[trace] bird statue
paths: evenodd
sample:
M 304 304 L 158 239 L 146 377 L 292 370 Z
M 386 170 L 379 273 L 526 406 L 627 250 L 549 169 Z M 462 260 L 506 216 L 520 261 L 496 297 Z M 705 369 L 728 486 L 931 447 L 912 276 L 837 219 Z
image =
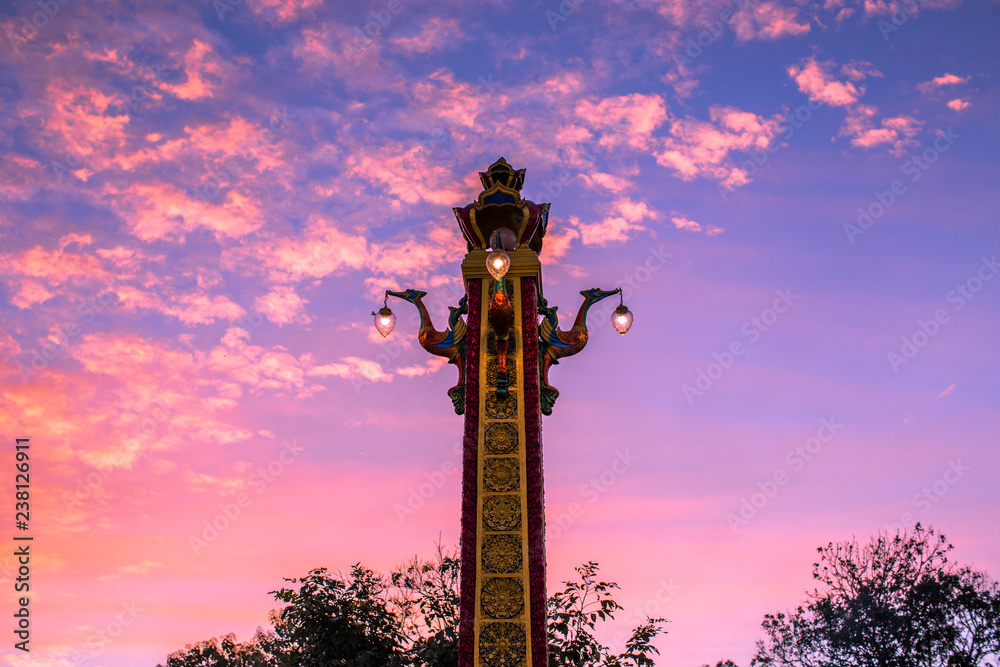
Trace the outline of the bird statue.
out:
M 539 314 L 545 316 L 539 326 L 541 364 L 540 393 L 541 412 L 546 415 L 551 415 L 553 406 L 560 392 L 548 383 L 548 371 L 551 366 L 559 363 L 559 359 L 577 354 L 586 346 L 589 337 L 586 320 L 590 307 L 602 300 L 621 292 L 620 288 L 609 291 L 593 288 L 579 292 L 585 298 L 577 314 L 573 327 L 568 331 L 558 329 L 557 306 L 549 307 L 544 298 L 540 301 Z
M 448 358 L 448 363 L 455 364 L 459 370 L 458 383 L 447 392 L 452 401 L 456 414 L 464 414 L 464 365 L 466 322 L 459 317 L 467 312 L 467 298 L 463 296 L 457 308 L 449 306 L 448 330 L 442 331 L 435 330 L 429 314 L 421 299 L 428 293 L 419 290 L 408 289 L 401 292 L 387 290 L 387 294 L 412 303 L 417 307 L 420 315 L 420 324 L 418 334 L 418 342 L 425 350 L 434 355 Z

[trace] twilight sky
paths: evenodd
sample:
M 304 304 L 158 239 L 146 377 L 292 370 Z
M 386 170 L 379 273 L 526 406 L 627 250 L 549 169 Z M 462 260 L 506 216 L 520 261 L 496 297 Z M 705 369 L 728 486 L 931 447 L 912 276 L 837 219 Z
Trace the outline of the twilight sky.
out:
M 544 423 L 549 589 L 588 559 L 600 562 L 604 578 L 619 582 L 626 612 L 603 639 L 616 644 L 644 610 L 670 619 L 657 665 L 692 667 L 726 658 L 748 663 L 763 614 L 791 608 L 803 598 L 817 546 L 920 521 L 940 529 L 957 545 L 956 558 L 1000 576 L 1000 427 L 998 111 L 1000 5 L 995 1 L 606 0 L 474 3 L 406 0 L 368 3 L 262 0 L 140 3 L 46 0 L 3 2 L 0 56 L 0 419 L 3 425 L 2 506 L 13 530 L 14 437 L 31 437 L 32 653 L 12 649 L 14 547 L 0 549 L 3 659 L 21 665 L 153 666 L 184 644 L 231 632 L 246 641 L 276 605 L 267 592 L 314 567 L 347 568 L 358 560 L 380 570 L 457 541 L 460 517 L 459 442 L 462 425 L 446 394 L 457 374 L 415 345 L 415 308 L 397 300 L 398 329 L 384 342 L 370 325 L 384 289 L 423 288 L 438 328 L 460 296 L 462 244 L 450 207 L 466 205 L 480 191 L 477 174 L 500 156 L 527 172 L 524 196 L 553 205 L 542 258 L 547 301 L 572 319 L 584 288 L 622 286 L 636 322 L 628 336 L 617 336 L 600 307 L 592 311 L 589 348 L 550 373 L 562 396 Z

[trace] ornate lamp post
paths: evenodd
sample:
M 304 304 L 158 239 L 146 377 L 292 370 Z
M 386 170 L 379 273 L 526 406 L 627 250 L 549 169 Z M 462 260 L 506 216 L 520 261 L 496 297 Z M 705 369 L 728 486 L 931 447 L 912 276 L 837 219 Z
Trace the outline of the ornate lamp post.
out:
M 457 414 L 464 414 L 459 663 L 461 667 L 547 667 L 545 569 L 541 414 L 549 415 L 560 392 L 548 382 L 549 367 L 582 350 L 588 341 L 586 318 L 591 305 L 622 291 L 593 288 L 580 292 L 584 299 L 571 330 L 558 329 L 557 306 L 549 307 L 542 294 L 540 254 L 548 220 L 549 203 L 537 204 L 520 197 L 526 170 L 515 170 L 502 157 L 480 176 L 484 188 L 475 202 L 454 211 L 469 250 L 461 266 L 467 295 L 451 310 L 447 330 L 436 331 L 421 300 L 427 293 L 418 290 L 386 291 L 386 304 L 375 316 L 375 325 L 385 337 L 396 321 L 387 304 L 388 295 L 414 303 L 420 314 L 419 343 L 430 353 L 445 357 L 460 370 L 458 383 L 447 391 Z M 612 318 L 613 327 L 623 335 L 631 325 L 632 315 L 621 301 Z

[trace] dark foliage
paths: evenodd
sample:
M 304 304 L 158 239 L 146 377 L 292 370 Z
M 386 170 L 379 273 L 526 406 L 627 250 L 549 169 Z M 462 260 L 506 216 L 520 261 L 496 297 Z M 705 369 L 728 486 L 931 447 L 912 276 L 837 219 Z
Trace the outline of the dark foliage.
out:
M 439 549 L 435 561 L 411 560 L 384 577 L 358 564 L 347 576 L 333 576 L 324 568 L 315 569 L 303 578 L 284 580 L 297 586 L 270 592 L 286 606 L 271 613 L 272 631 L 259 630 L 252 641 L 241 644 L 231 635 L 190 645 L 168 656 L 167 667 L 458 667 L 459 559 Z M 566 589 L 548 599 L 551 667 L 652 667 L 650 654 L 659 652 L 649 642 L 662 632 L 663 619 L 651 619 L 634 630 L 622 654 L 613 654 L 594 637 L 597 621 L 611 619 L 620 606 L 610 597 L 616 584 L 596 581 L 597 564 L 589 563 L 576 569 L 581 581 L 565 582 Z
M 946 555 L 953 548 L 945 538 L 917 524 L 912 534 L 877 535 L 864 547 L 853 541 L 819 547 L 820 562 L 814 564 L 813 577 L 823 585 L 792 613 L 767 614 L 762 624 L 768 639 L 758 642 L 758 651 L 751 664 L 772 667 L 996 667 L 1000 652 L 1000 588 L 986 574 L 952 564 Z

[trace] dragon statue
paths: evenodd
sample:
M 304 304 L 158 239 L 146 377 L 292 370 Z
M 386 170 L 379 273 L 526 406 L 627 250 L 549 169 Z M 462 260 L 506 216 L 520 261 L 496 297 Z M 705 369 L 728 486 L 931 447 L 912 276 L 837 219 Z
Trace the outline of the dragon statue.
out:
M 387 290 L 387 294 L 412 303 L 417 307 L 420 317 L 418 340 L 421 346 L 431 354 L 448 358 L 448 362 L 457 366 L 459 370 L 458 383 L 447 391 L 452 401 L 456 414 L 464 414 L 464 403 L 465 365 L 464 361 L 465 349 L 466 323 L 460 316 L 467 313 L 467 300 L 464 296 L 460 301 L 458 307 L 449 307 L 448 329 L 438 332 L 434 327 L 429 314 L 421 299 L 428 293 L 419 290 L 408 289 L 401 292 Z
M 551 366 L 559 363 L 559 359 L 577 354 L 586 346 L 589 336 L 586 324 L 586 317 L 591 306 L 604 299 L 621 292 L 620 288 L 609 291 L 593 288 L 579 292 L 585 298 L 578 312 L 573 327 L 568 331 L 558 329 L 557 306 L 549 307 L 545 299 L 541 299 L 539 306 L 539 314 L 545 316 L 539 326 L 541 366 L 540 391 L 541 410 L 544 415 L 551 415 L 553 406 L 560 392 L 548 383 L 548 371 Z

